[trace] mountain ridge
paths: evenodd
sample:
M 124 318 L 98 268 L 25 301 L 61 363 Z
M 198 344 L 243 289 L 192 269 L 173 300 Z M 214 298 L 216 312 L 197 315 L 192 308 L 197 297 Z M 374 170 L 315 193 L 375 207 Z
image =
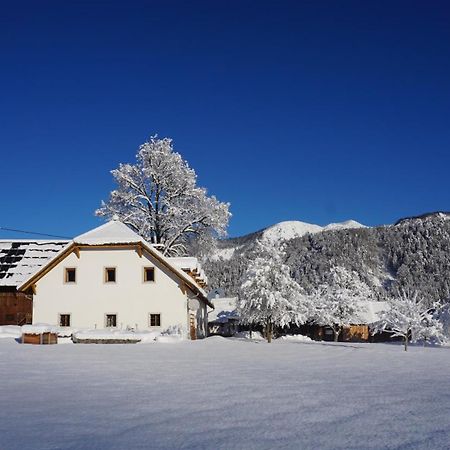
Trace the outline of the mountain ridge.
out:
M 282 221 L 266 227 L 257 231 L 240 236 L 223 239 L 219 241 L 219 248 L 226 248 L 233 244 L 240 245 L 250 240 L 265 236 L 271 239 L 276 239 L 277 237 L 283 240 L 287 240 L 302 236 L 308 233 L 313 233 L 338 229 L 343 229 L 362 228 L 366 226 L 352 219 L 341 222 L 331 223 L 324 226 L 296 220 L 288 221 Z
M 285 262 L 290 268 L 291 276 L 308 292 L 329 281 L 332 267 L 340 266 L 348 270 L 369 286 L 377 298 L 382 298 L 400 288 L 417 291 L 431 301 L 440 300 L 450 301 L 450 215 L 437 212 L 400 220 L 396 224 L 373 227 L 340 228 L 311 232 L 285 240 L 279 239 L 285 243 Z M 205 259 L 204 264 L 212 288 L 222 288 L 229 297 L 238 293 L 241 280 L 250 259 L 254 257 L 255 243 L 265 230 L 220 243 L 215 254 Z

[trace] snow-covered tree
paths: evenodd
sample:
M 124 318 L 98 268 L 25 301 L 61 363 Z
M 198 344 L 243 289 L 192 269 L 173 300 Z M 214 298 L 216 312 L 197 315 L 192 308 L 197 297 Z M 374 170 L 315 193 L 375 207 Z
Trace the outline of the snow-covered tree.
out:
M 429 301 L 419 296 L 417 290 L 412 293 L 401 289 L 397 294 L 388 299 L 388 306 L 386 310 L 380 314 L 380 320 L 377 324 L 375 330 L 377 332 L 385 331 L 391 333 L 393 337 L 402 337 L 404 342 L 404 349 L 407 351 L 409 340 L 414 343 L 420 340 L 428 341 L 432 339 L 439 341 L 443 338 L 443 329 L 442 324 L 436 316 L 436 311 L 441 307 L 437 303 L 430 307 Z
M 283 263 L 283 250 L 267 240 L 256 241 L 254 256 L 249 262 L 240 291 L 238 305 L 238 311 L 242 322 L 251 325 L 263 325 L 266 338 L 269 343 L 272 339 L 274 328 L 288 326 L 293 323 L 298 325 L 305 322 L 309 318 L 311 305 L 308 299 L 303 293 L 297 282 L 291 278 L 288 266 Z
M 358 314 L 363 311 L 363 306 L 361 306 L 361 301 L 370 299 L 373 295 L 367 284 L 360 280 L 357 274 L 342 267 L 337 266 L 331 269 L 331 281 L 326 285 L 321 285 L 314 292 L 312 296 L 314 298 L 315 310 L 314 322 L 319 325 L 332 327 L 334 335 L 334 340 L 338 341 L 339 335 L 343 326 L 351 325 L 352 321 L 357 320 Z
M 229 204 L 220 202 L 213 196 L 208 196 L 205 188 L 197 186 L 196 173 L 173 147 L 171 139 L 152 137 L 149 141 L 140 146 L 135 164 L 121 164 L 112 173 L 117 183 L 117 188 L 111 192 L 109 201 L 105 203 L 96 211 L 97 215 L 109 218 L 116 216 L 119 220 L 133 228 L 136 232 L 153 244 L 161 244 L 165 255 L 184 255 L 188 241 L 194 237 L 205 240 L 204 235 L 225 236 L 230 215 Z
M 435 317 L 439 320 L 442 325 L 443 336 L 443 340 L 448 341 L 450 340 L 450 299 L 447 299 L 442 302 L 442 307 L 436 310 Z

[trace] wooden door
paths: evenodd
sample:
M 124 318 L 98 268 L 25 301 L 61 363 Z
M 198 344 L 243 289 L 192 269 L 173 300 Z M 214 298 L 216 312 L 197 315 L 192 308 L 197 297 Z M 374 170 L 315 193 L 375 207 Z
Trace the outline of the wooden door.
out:
M 192 313 L 190 313 L 190 321 L 189 319 L 190 327 L 190 339 L 192 340 L 196 340 L 197 338 L 196 322 L 195 315 Z

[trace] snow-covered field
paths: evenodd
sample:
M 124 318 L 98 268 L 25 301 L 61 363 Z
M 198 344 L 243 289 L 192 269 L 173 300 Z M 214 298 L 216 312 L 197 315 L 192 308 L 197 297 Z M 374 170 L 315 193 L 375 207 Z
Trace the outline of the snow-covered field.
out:
M 281 340 L 270 343 L 213 337 L 202 341 L 167 344 L 93 345 L 80 344 L 44 346 L 19 345 L 12 339 L 0 339 L 0 450 L 23 449 L 269 449 L 448 449 L 450 444 L 450 349 L 413 347 L 406 353 L 398 345 L 313 343 L 291 340 Z

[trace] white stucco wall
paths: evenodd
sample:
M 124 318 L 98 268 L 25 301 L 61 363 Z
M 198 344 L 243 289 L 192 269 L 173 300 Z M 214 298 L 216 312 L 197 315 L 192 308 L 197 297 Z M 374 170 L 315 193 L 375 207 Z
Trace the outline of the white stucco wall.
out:
M 105 314 L 117 314 L 117 326 L 125 329 L 127 326 L 144 330 L 152 329 L 149 325 L 149 313 L 161 313 L 161 327 L 154 329 L 163 330 L 173 326 L 181 326 L 186 334 L 188 326 L 187 297 L 179 287 L 179 282 L 176 276 L 165 268 L 155 259 L 144 253 L 141 258 L 134 249 L 80 249 L 80 259 L 73 252 L 36 283 L 36 293 L 33 299 L 33 323 L 41 323 L 58 324 L 60 314 L 71 314 L 71 327 L 90 328 L 105 328 Z M 155 267 L 155 282 L 143 283 L 143 267 Z M 104 283 L 105 267 L 116 267 L 116 283 Z M 76 268 L 76 283 L 64 283 L 65 268 Z

